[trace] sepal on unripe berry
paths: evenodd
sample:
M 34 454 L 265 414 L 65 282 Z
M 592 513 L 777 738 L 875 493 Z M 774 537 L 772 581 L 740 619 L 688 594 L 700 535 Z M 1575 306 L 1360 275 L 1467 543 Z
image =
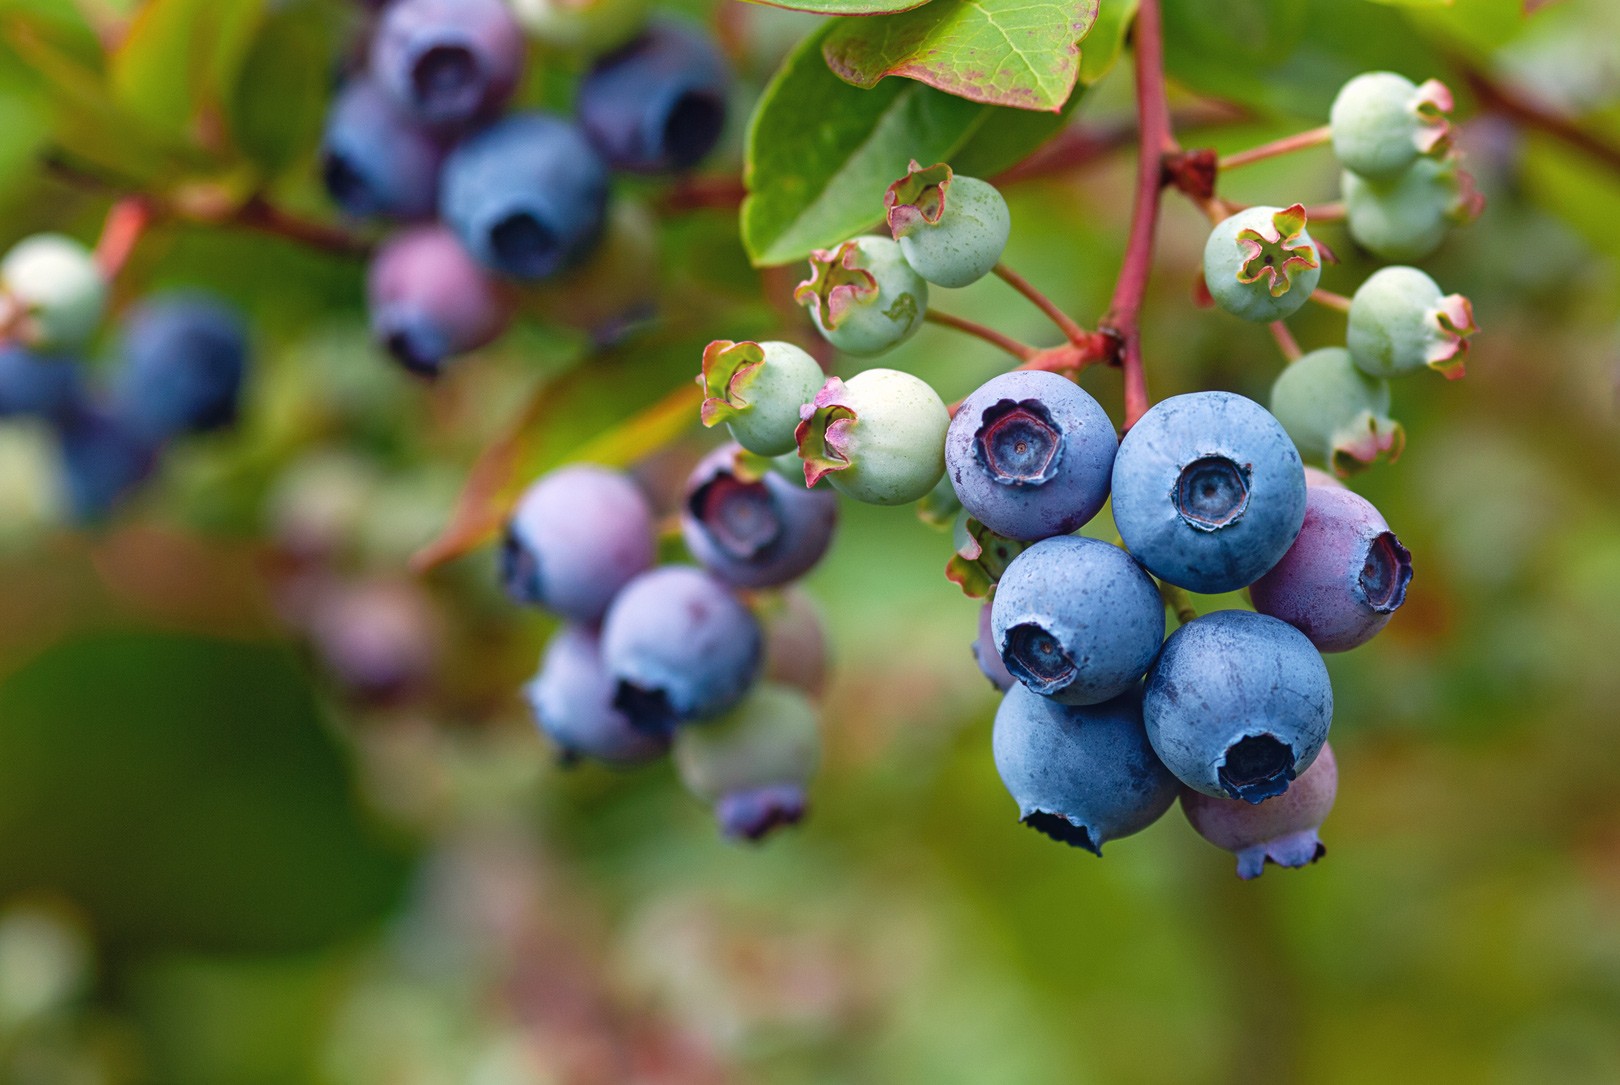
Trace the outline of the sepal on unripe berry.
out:
M 1238 876 L 1246 881 L 1261 875 L 1267 861 L 1286 868 L 1301 868 L 1321 858 L 1326 852 L 1317 832 L 1334 804 L 1337 782 L 1336 761 L 1330 744 L 1324 744 L 1314 763 L 1298 776 L 1286 792 L 1256 805 L 1235 799 L 1212 797 L 1187 788 L 1181 792 L 1181 809 L 1196 832 L 1211 843 L 1236 855 Z
M 801 821 L 807 806 L 806 790 L 819 761 L 820 739 L 816 708 L 802 692 L 782 685 L 761 683 L 738 705 L 722 717 L 704 725 L 682 728 L 675 734 L 674 761 L 683 784 L 696 797 L 712 805 L 723 835 L 757 841 L 776 828 Z
M 1303 459 L 1328 466 L 1338 476 L 1347 476 L 1370 466 L 1381 458 L 1398 459 L 1405 446 L 1404 427 L 1389 417 L 1391 398 L 1388 382 L 1360 371 L 1345 348 L 1323 348 L 1306 354 L 1286 367 L 1271 388 L 1270 410 L 1290 436 Z
M 1296 204 L 1286 208 L 1252 207 L 1231 216 L 1214 227 L 1204 249 L 1204 279 L 1211 296 L 1222 309 L 1243 319 L 1259 322 L 1277 321 L 1300 309 L 1315 289 L 1321 274 L 1321 254 L 1306 229 L 1307 217 L 1303 205 Z
M 1414 267 L 1387 267 L 1371 275 L 1351 299 L 1346 343 L 1357 367 L 1374 376 L 1393 377 L 1418 372 L 1427 366 L 1452 380 L 1463 377 L 1470 336 L 1478 331 L 1469 299 L 1458 294 L 1444 295 L 1431 277 Z
M 824 337 L 838 349 L 861 357 L 882 353 L 910 337 L 922 324 L 928 301 L 928 283 L 908 264 L 897 242 L 887 238 L 863 236 L 845 242 L 832 250 L 814 250 L 810 259 L 811 276 L 796 287 L 794 301 L 809 309 L 813 322 Z
M 864 371 L 846 381 L 830 376 L 815 397 L 801 408 L 796 441 L 807 485 L 813 486 L 826 477 L 837 491 L 857 500 L 879 505 L 898 505 L 918 500 L 934 488 L 944 472 L 944 442 L 950 419 L 942 399 L 924 380 L 910 374 L 882 368 Z
M 1005 200 L 992 184 L 975 178 L 955 175 L 949 164 L 941 163 L 925 168 L 912 159 L 907 176 L 894 182 L 885 193 L 886 220 L 908 263 L 928 282 L 947 287 L 963 287 L 987 275 L 1000 259 L 1010 233 L 1010 215 Z
M 1450 91 L 1441 81 L 1430 79 L 1419 86 L 1392 72 L 1369 72 L 1353 78 L 1340 90 L 1331 107 L 1330 120 L 1334 152 L 1346 168 L 1367 179 L 1394 179 L 1421 156 L 1438 156 L 1450 148 L 1452 133 L 1447 115 L 1454 105 Z
M 825 378 L 815 358 L 793 344 L 777 341 L 766 342 L 715 340 L 704 349 L 700 382 L 706 394 L 700 412 L 706 428 L 724 422 L 735 440 L 751 452 L 763 456 L 778 456 L 794 450 L 800 408 L 813 399 Z

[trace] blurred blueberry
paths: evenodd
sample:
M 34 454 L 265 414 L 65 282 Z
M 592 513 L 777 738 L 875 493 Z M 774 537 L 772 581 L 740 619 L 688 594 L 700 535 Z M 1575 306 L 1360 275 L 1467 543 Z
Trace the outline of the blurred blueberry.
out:
M 741 446 L 729 443 L 709 454 L 697 465 L 688 481 L 681 516 L 682 534 L 692 555 L 713 574 L 733 586 L 751 588 L 774 587 L 798 578 L 817 564 L 828 550 L 837 521 L 838 501 L 832 492 L 808 489 L 768 470 L 755 480 L 739 473 L 736 465 Z
M 71 415 L 83 401 L 84 393 L 80 364 L 73 360 L 43 355 L 20 347 L 0 344 L 0 418 L 23 416 L 61 420 Z
M 546 649 L 539 673 L 527 687 L 527 694 L 537 725 L 567 756 L 588 758 L 618 767 L 653 760 L 668 751 L 668 738 L 634 728 L 625 714 L 613 706 L 614 684 L 604 669 L 598 635 L 586 627 L 568 624 L 556 632 Z
M 56 430 L 60 446 L 63 480 L 69 513 L 79 523 L 93 523 L 104 519 L 132 492 L 155 472 L 158 461 L 159 445 L 117 413 L 98 406 L 84 406 L 59 423 Z
M 176 435 L 220 429 L 235 424 L 247 366 L 248 343 L 245 324 L 237 310 L 202 293 L 177 293 L 146 302 L 124 321 L 121 358 L 114 382 L 114 399 L 126 420 L 150 440 L 159 442 Z
M 987 602 L 980 608 L 977 637 L 971 646 L 972 654 L 981 672 L 998 691 L 1006 692 L 1018 681 L 1007 668 L 996 648 L 992 625 L 993 603 Z
M 1246 880 L 1260 876 L 1267 861 L 1288 868 L 1304 867 L 1326 854 L 1317 832 L 1334 804 L 1337 782 L 1336 761 L 1330 744 L 1324 744 L 1316 759 L 1284 793 L 1256 805 L 1233 799 L 1211 797 L 1189 789 L 1181 791 L 1182 811 L 1197 833 L 1209 842 L 1236 854 L 1238 876 Z
M 802 588 L 792 587 L 771 598 L 759 601 L 759 615 L 765 638 L 765 671 L 762 680 L 799 689 L 815 701 L 825 692 L 828 666 L 828 648 L 824 624 L 815 601 Z
M 310 632 L 321 659 L 347 691 L 364 700 L 382 703 L 398 701 L 422 689 L 432 679 L 441 649 L 437 617 L 423 590 L 412 581 L 378 580 L 328 586 L 313 599 Z
M 390 239 L 375 255 L 367 279 L 372 335 L 406 370 L 429 377 L 438 375 L 445 361 L 493 342 L 509 327 L 513 314 L 513 305 L 500 284 L 466 252 L 453 232 L 439 224 L 416 227 Z
M 807 786 L 819 762 L 821 744 L 815 707 L 800 690 L 761 682 L 740 704 L 712 723 L 679 729 L 674 738 L 674 760 L 683 784 L 698 798 L 710 804 L 725 836 L 758 841 L 776 828 L 800 822 L 807 808 Z
M 19 241 L 0 260 L 0 318 L 8 306 L 17 306 L 21 316 L 10 330 L 24 345 L 46 351 L 79 349 L 89 342 L 101 325 L 107 303 L 108 282 L 92 251 L 77 240 L 60 234 L 38 234 Z
M 385 11 L 373 39 L 370 56 L 372 75 L 399 105 L 422 123 L 440 129 L 453 129 L 495 116 L 513 94 L 521 77 L 525 58 L 525 43 L 520 29 L 502 0 L 396 0 Z
M 660 19 L 627 45 L 598 59 L 579 86 L 575 107 L 586 134 L 612 167 L 629 172 L 646 173 L 684 170 L 693 167 L 714 148 L 725 126 L 727 93 L 732 79 L 717 45 L 698 28 Z
M 336 97 L 328 114 L 321 150 L 321 176 L 331 198 L 347 214 L 362 218 L 380 217 L 409 220 L 430 217 L 436 212 L 439 174 L 444 155 L 443 144 L 409 117 L 370 79 L 358 79 L 345 86 Z

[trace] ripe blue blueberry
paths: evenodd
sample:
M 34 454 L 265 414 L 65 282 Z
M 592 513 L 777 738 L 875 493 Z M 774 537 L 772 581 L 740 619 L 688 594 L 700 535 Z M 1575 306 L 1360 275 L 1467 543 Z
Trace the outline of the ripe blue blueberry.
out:
M 321 150 L 321 177 L 332 200 L 347 214 L 361 218 L 377 217 L 409 220 L 431 217 L 437 210 L 438 178 L 445 151 L 440 140 L 403 113 L 396 103 L 371 80 L 362 78 L 348 83 L 336 96 L 327 117 Z
M 1365 468 L 1385 457 L 1395 461 L 1404 449 L 1404 429 L 1389 417 L 1391 397 L 1388 381 L 1368 375 L 1356 367 L 1345 348 L 1331 347 L 1311 351 L 1288 365 L 1272 386 L 1269 409 L 1290 436 L 1303 459 L 1328 466 L 1343 476 Z
M 925 168 L 912 160 L 907 176 L 891 184 L 885 195 L 887 222 L 907 261 L 927 282 L 946 287 L 964 287 L 988 274 L 1000 260 L 1010 232 L 1010 214 L 1004 199 L 994 186 L 980 179 L 956 175 L 944 162 Z
M 1113 515 L 1121 536 L 1133 555 L 1155 575 L 1194 592 L 1214 594 L 1243 588 L 1275 564 L 1295 538 L 1303 521 L 1306 489 L 1301 459 L 1280 423 L 1255 402 L 1229 392 L 1204 392 L 1171 397 L 1155 405 L 1129 430 L 1116 455 L 1112 480 Z
M 22 416 L 61 420 L 70 416 L 85 400 L 80 366 L 77 361 L 44 355 L 16 346 L 0 344 L 0 419 Z
M 604 229 L 609 181 L 606 165 L 573 124 L 546 113 L 514 114 L 465 140 L 447 159 L 441 181 L 440 213 L 474 257 L 486 266 L 518 280 L 535 281 L 550 277 L 588 256 Z
M 1256 805 L 1234 799 L 1211 797 L 1189 789 L 1181 792 L 1181 807 L 1188 821 L 1202 838 L 1236 855 L 1238 876 L 1246 880 L 1261 876 L 1267 861 L 1288 868 L 1301 868 L 1321 858 L 1326 850 L 1317 833 L 1334 804 L 1337 782 L 1336 762 L 1330 744 L 1324 744 L 1316 759 L 1283 794 Z
M 1452 380 L 1462 376 L 1469 345 L 1468 337 L 1477 331 L 1470 301 L 1460 294 L 1443 295 L 1434 280 L 1417 268 L 1399 266 L 1382 268 L 1367 279 L 1352 298 L 1347 333 L 1349 354 L 1360 369 L 1374 377 L 1397 377 L 1432 368 Z
M 758 841 L 776 828 L 800 822 L 807 810 L 807 787 L 819 761 L 821 744 L 816 709 L 800 690 L 762 682 L 723 717 L 701 726 L 684 727 L 675 733 L 673 756 L 681 780 L 690 792 L 711 806 L 724 836 Z
M 670 734 L 678 725 L 715 718 L 740 703 L 762 670 L 763 640 L 759 622 L 720 580 L 691 566 L 665 566 L 642 574 L 626 586 L 613 601 L 602 624 L 603 661 L 615 684 L 614 703 L 639 730 Z
M 502 285 L 469 255 L 451 230 L 435 223 L 410 229 L 388 240 L 376 253 L 368 273 L 367 288 L 370 323 L 373 337 L 407 370 L 426 377 L 438 376 L 445 361 L 493 342 L 510 326 L 513 304 Z
M 980 609 L 977 637 L 971 646 L 973 656 L 982 674 L 996 689 L 1004 693 L 1019 682 L 1007 668 L 996 646 L 992 623 L 993 604 L 987 601 Z
M 1111 421 L 1098 403 L 1069 379 L 1051 372 L 1015 371 L 992 378 L 961 403 L 952 420 L 946 437 L 946 471 L 963 509 L 993 531 L 1010 539 L 1035 540 L 1072 533 L 1093 518 L 1107 500 L 1118 441 Z
M 738 468 L 738 445 L 725 445 L 709 454 L 697 465 L 687 483 L 681 514 L 682 535 L 691 554 L 716 577 L 735 587 L 762 588 L 784 584 L 803 575 L 821 560 L 830 544 L 837 521 L 838 502 L 833 492 L 812 490 L 768 470 L 759 475 Z
M 1453 107 L 1452 97 L 1445 85 L 1434 79 L 1417 86 L 1403 76 L 1389 72 L 1368 72 L 1354 77 L 1338 92 L 1329 114 L 1334 152 L 1345 168 L 1365 178 L 1391 180 L 1410 168 L 1420 156 L 1441 154 L 1450 147 L 1451 135 L 1447 115 Z
M 604 667 L 598 635 L 587 627 L 569 624 L 559 629 L 548 644 L 537 676 L 527 686 L 526 693 L 537 725 L 568 758 L 587 758 L 615 766 L 626 766 L 655 759 L 668 751 L 668 737 L 633 728 L 627 716 L 612 704 L 615 688 Z
M 1248 321 L 1267 322 L 1279 320 L 1299 310 L 1317 287 L 1321 272 L 1321 254 L 1306 229 L 1306 213 L 1302 205 L 1295 204 L 1285 209 L 1267 206 L 1247 208 L 1216 224 L 1206 242 L 1203 260 L 1205 282 L 1213 299 L 1223 310 Z
M 39 234 L 20 241 L 0 261 L 0 318 L 13 325 L 22 344 L 41 350 L 73 350 L 85 345 L 98 329 L 106 308 L 108 285 L 90 250 L 75 240 L 58 234 Z
M 84 406 L 56 426 L 67 508 L 73 519 L 81 523 L 100 522 L 153 474 L 158 464 L 159 448 L 149 437 L 118 414 L 98 406 Z
M 1139 832 L 1162 816 L 1176 799 L 1177 782 L 1156 757 L 1144 730 L 1140 689 L 1134 688 L 1112 700 L 1091 706 L 1067 706 L 1017 686 L 1007 692 L 997 713 L 992 734 L 993 756 L 999 775 L 1018 805 L 1020 822 L 1060 842 L 1099 854 L 1104 843 Z
M 1014 558 L 1001 577 L 993 600 L 992 628 L 997 650 L 1009 672 L 1032 691 L 1067 704 L 1095 704 L 1114 698 L 1139 683 L 1164 639 L 1165 607 L 1157 587 L 1132 557 L 1117 546 L 1091 538 L 1065 536 L 1040 541 Z
M 630 580 L 651 567 L 657 555 L 653 512 L 639 488 L 626 475 L 595 465 L 576 465 L 558 469 L 538 479 L 522 496 L 507 525 L 502 554 L 502 581 L 509 596 L 516 602 L 543 607 L 578 623 L 600 622 L 614 596 Z
M 1204 794 L 1258 803 L 1285 792 L 1296 776 L 1310 765 L 1325 742 L 1332 717 L 1333 699 L 1328 673 L 1319 653 L 1303 633 L 1283 621 L 1253 612 L 1228 610 L 1210 613 L 1185 624 L 1169 637 L 1147 680 L 1143 711 L 1149 740 L 1165 765 L 1185 785 Z
M 1460 169 L 1454 158 L 1437 159 L 1421 158 L 1403 173 L 1387 181 L 1373 181 L 1346 171 L 1340 180 L 1346 209 L 1346 224 L 1352 238 L 1367 250 L 1387 260 L 1410 261 L 1425 258 L 1439 247 L 1452 227 L 1475 219 L 1484 205 L 1467 172 Z
M 371 44 L 370 63 L 372 76 L 414 119 L 440 130 L 454 130 L 497 115 L 515 91 L 523 70 L 525 49 L 522 33 L 502 0 L 396 0 L 385 11 Z
M 847 382 L 831 376 L 810 403 L 803 405 L 796 438 L 806 484 L 813 487 L 825 477 L 837 491 L 857 500 L 880 505 L 905 504 L 922 498 L 937 485 L 944 472 L 944 443 L 951 416 L 937 393 L 921 378 L 891 369 L 870 369 L 851 377 Z
M 793 451 L 801 407 L 812 400 L 826 378 L 814 357 L 791 343 L 715 340 L 705 348 L 700 379 L 705 391 L 701 417 L 706 428 L 724 421 L 734 440 L 750 451 L 761 456 L 779 456 Z
M 1348 489 L 1313 487 L 1308 490 L 1306 515 L 1301 533 L 1280 562 L 1250 587 L 1256 611 L 1281 619 L 1301 630 L 1320 651 L 1345 651 L 1363 644 L 1381 630 L 1403 603 L 1412 574 L 1411 556 L 1372 504 Z
M 914 334 L 922 325 L 928 302 L 928 284 L 906 261 L 898 243 L 889 238 L 862 236 L 845 242 L 832 250 L 815 250 L 810 258 L 811 276 L 795 289 L 794 300 L 809 309 L 814 324 L 824 337 L 839 350 L 858 356 L 873 356 L 889 350 Z
M 586 135 L 613 168 L 635 173 L 653 173 L 691 169 L 713 149 L 724 129 L 730 72 L 716 45 L 701 30 L 664 19 L 651 24 L 640 36 L 616 51 L 598 59 L 580 83 L 575 107 Z
M 247 367 L 247 331 L 241 314 L 232 307 L 201 293 L 177 293 L 148 301 L 128 316 L 123 325 L 121 363 L 114 381 L 114 398 L 125 421 L 155 443 L 185 433 L 205 432 L 230 426 L 236 421 Z

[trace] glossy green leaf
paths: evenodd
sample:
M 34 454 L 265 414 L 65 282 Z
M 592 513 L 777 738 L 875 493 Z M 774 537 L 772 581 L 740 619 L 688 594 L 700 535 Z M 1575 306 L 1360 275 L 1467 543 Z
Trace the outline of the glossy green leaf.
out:
M 889 76 L 905 76 L 969 100 L 1029 110 L 1060 111 L 1075 86 L 1080 66 L 1080 45 L 1097 18 L 1098 0 L 937 0 L 921 9 L 880 18 L 839 21 L 823 40 L 822 52 L 833 73 L 857 87 L 870 88 Z
M 930 0 L 784 0 L 751 0 L 762 5 L 809 13 L 839 16 L 863 16 L 903 12 L 924 6 Z
M 1091 86 L 1109 72 L 1122 54 L 1139 5 L 1139 0 L 1108 0 L 1101 4 L 1096 20 L 1087 36 L 1081 57 L 1079 80 L 1080 86 Z
M 911 157 L 926 162 L 949 160 L 963 172 L 983 176 L 1011 165 L 1049 137 L 1061 123 L 1058 116 L 972 103 L 909 80 L 888 80 L 867 91 L 852 86 L 831 73 L 822 58 L 820 45 L 835 24 L 806 39 L 785 62 L 762 97 L 750 124 L 745 172 L 749 194 L 742 207 L 742 240 L 754 264 L 763 266 L 784 264 L 841 241 L 880 219 L 883 193 L 892 181 L 903 174 Z
M 310 78 L 310 73 L 326 70 L 334 53 L 337 25 L 318 5 L 302 4 L 278 7 L 269 12 L 258 29 L 228 99 L 227 125 L 237 146 L 267 174 L 274 175 L 287 168 L 317 142 L 330 93 L 325 80 Z

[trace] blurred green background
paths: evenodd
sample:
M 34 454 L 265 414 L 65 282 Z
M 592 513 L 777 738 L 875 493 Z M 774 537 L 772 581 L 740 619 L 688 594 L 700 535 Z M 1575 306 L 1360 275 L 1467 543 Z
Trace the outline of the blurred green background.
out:
M 670 211 L 650 185 L 631 194 L 658 214 L 657 318 L 620 348 L 595 353 L 579 331 L 537 318 L 430 389 L 404 378 L 365 341 L 360 262 L 224 226 L 160 223 L 118 284 L 121 303 L 171 282 L 213 285 L 251 313 L 259 352 L 242 429 L 184 447 L 117 521 L 87 534 L 61 526 L 46 436 L 21 425 L 0 428 L 0 1080 L 31 1083 L 852 1082 L 1620 1082 L 1620 501 L 1620 281 L 1620 166 L 1478 105 L 1464 68 L 1520 90 L 1613 147 L 1620 142 L 1620 10 L 1606 0 L 1561 0 L 1527 16 L 1517 0 L 1400 7 L 1355 0 L 1165 0 L 1168 60 L 1178 110 L 1235 102 L 1244 119 L 1181 132 L 1184 144 L 1234 150 L 1319 124 L 1344 79 L 1374 67 L 1450 81 L 1488 211 L 1425 265 L 1445 289 L 1470 295 L 1482 327 L 1463 382 L 1415 378 L 1395 390 L 1409 451 L 1356 480 L 1415 554 L 1408 606 L 1367 648 L 1331 658 L 1341 785 L 1322 863 L 1247 883 L 1174 812 L 1098 860 L 1020 828 L 988 755 L 995 698 L 968 655 L 977 608 L 941 576 L 951 543 L 907 512 L 845 504 L 837 547 L 809 581 L 834 641 L 824 766 L 807 823 L 756 848 L 728 845 L 665 765 L 627 773 L 557 767 L 519 699 L 549 628 L 499 597 L 488 547 L 418 578 L 407 561 L 445 526 L 468 470 L 548 380 L 564 382 L 523 445 L 536 472 L 689 378 L 708 338 L 807 331 L 785 300 L 796 273 L 750 270 L 729 208 Z M 261 186 L 286 208 L 327 219 L 311 163 L 330 78 L 358 16 L 339 0 L 170 2 L 164 64 L 109 66 L 95 35 L 144 5 L 112 0 L 0 0 L 0 247 L 45 228 L 93 241 L 111 198 L 131 188 L 197 197 Z M 1082 170 L 1010 186 L 1013 265 L 1088 323 L 1106 306 L 1123 247 L 1133 164 L 1128 149 Z M 1144 331 L 1153 394 L 1223 387 L 1263 399 L 1282 361 L 1265 331 L 1193 304 L 1205 220 L 1169 195 Z M 728 146 L 705 170 L 735 177 L 748 103 L 811 18 L 759 7 L 687 5 L 722 26 L 743 78 Z M 1005 364 L 991 349 L 931 327 L 882 363 L 924 374 L 952 401 Z M 1335 200 L 1337 168 L 1320 150 L 1232 174 L 1221 193 L 1244 203 Z M 1044 343 L 1051 333 L 1005 286 L 940 292 L 941 307 Z M 1128 61 L 1084 95 L 1073 123 L 1103 130 L 1132 115 Z M 696 431 L 642 462 L 641 478 L 668 495 L 706 443 Z M 1348 295 L 1374 266 L 1331 224 L 1317 233 L 1342 256 L 1322 286 Z M 579 62 L 542 56 L 526 98 L 555 102 Z M 1341 341 L 1342 316 L 1315 309 L 1292 323 L 1306 348 Z M 104 116 L 107 84 L 159 129 L 155 143 Z M 386 691 L 353 680 L 375 654 L 410 663 Z M 1118 373 L 1102 370 L 1083 381 L 1118 418 Z M 235 143 L 209 145 L 201 102 L 222 112 Z M 84 168 L 73 178 L 42 164 L 66 148 Z

